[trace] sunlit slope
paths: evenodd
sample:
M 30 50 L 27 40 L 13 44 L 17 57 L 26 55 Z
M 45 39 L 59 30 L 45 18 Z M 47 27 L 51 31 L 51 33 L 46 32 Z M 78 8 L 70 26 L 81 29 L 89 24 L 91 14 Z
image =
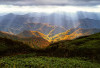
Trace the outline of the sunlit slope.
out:
M 46 36 L 51 37 L 59 33 L 66 32 L 64 31 L 68 30 L 63 27 L 59 27 L 55 26 L 49 33 L 49 34 Z
M 30 37 L 26 38 L 21 38 L 21 42 L 22 41 L 26 44 L 27 44 L 33 48 L 47 48 L 45 47 L 49 46 L 50 42 L 49 42 L 45 39 L 41 37 Z
M 65 32 L 57 34 L 49 39 L 52 39 L 54 41 L 67 40 L 71 40 L 81 36 L 85 36 L 89 35 L 100 32 L 100 29 L 86 29 L 80 28 L 78 29 L 72 29 L 68 30 Z
M 33 37 L 26 37 L 28 38 L 24 37 L 20 37 L 15 35 L 11 35 L 7 33 L 3 32 L 0 32 L 0 37 L 6 38 L 14 40 L 20 41 L 32 47 L 33 48 L 44 48 L 48 46 L 49 44 L 49 42 L 45 39 L 42 37 L 35 36 Z M 43 35 L 42 34 L 42 36 L 43 36 Z
M 0 37 L 11 39 L 16 40 L 20 39 L 19 38 L 19 37 L 12 34 L 7 33 L 9 32 L 0 31 Z

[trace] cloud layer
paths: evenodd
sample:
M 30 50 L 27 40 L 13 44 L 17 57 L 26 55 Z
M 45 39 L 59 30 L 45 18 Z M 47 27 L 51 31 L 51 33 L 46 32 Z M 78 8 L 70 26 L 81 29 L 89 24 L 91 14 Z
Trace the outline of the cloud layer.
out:
M 87 12 L 98 12 L 96 13 L 100 12 L 100 6 L 90 7 L 85 7 L 81 6 L 83 7 L 76 6 L 78 7 L 74 6 L 76 7 L 72 6 L 62 6 L 64 7 L 60 6 L 21 6 L 7 5 L 0 5 L 0 13 L 34 13 L 32 12 L 41 13 L 52 13 L 59 12 L 63 12 L 76 13 L 80 11 Z
M 100 0 L 0 0 L 0 4 L 4 4 L 8 5 L 6 4 L 15 5 L 75 5 L 86 6 L 90 6 L 94 5 L 92 6 L 96 5 L 100 5 Z

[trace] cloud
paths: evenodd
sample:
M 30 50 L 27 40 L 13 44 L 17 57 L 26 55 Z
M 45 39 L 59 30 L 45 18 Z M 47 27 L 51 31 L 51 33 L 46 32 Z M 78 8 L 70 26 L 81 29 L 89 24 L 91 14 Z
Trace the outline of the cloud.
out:
M 88 6 L 95 5 L 99 5 L 100 4 L 100 0 L 0 0 L 0 4 L 4 4 L 17 5 L 81 5 L 82 6 L 83 5 Z
M 28 13 L 35 12 L 39 13 L 43 12 L 44 13 L 48 13 L 61 12 L 66 12 L 75 13 L 79 11 L 88 12 L 99 12 L 100 14 L 100 6 L 90 7 L 85 7 L 81 6 L 83 7 L 77 6 L 78 7 L 74 6 L 62 6 L 64 7 L 60 6 L 21 6 L 7 5 L 0 5 L 0 13 Z M 66 9 L 66 10 L 65 11 L 65 9 Z

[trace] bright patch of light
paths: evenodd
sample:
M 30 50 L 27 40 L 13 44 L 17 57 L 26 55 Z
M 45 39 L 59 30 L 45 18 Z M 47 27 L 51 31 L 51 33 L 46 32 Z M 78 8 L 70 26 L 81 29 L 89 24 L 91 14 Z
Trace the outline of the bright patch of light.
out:
M 95 6 L 98 7 L 100 8 L 100 5 Z
M 4 13 L 17 12 L 22 12 L 26 13 L 31 12 L 36 12 L 40 13 L 43 12 L 47 13 L 60 12 L 71 12 L 72 13 L 80 11 L 91 12 L 100 12 L 100 6 L 92 7 L 80 7 L 76 6 L 78 7 L 74 6 L 20 6 L 6 5 L 0 5 L 0 13 Z

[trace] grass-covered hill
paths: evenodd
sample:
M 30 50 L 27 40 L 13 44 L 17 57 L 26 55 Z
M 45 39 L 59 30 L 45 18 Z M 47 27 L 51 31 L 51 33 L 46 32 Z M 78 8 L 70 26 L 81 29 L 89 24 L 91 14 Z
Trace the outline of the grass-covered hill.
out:
M 0 56 L 5 55 L 11 55 L 8 57 L 4 57 L 0 58 L 0 67 L 3 68 L 100 68 L 100 33 L 96 33 L 98 34 L 95 34 L 88 36 L 81 37 L 73 40 L 65 40 L 50 44 L 51 45 L 47 48 L 42 50 L 35 50 L 31 48 L 27 45 L 22 43 L 22 42 L 15 41 L 5 38 L 1 38 L 0 36 Z M 18 55 L 19 54 L 21 55 Z
M 100 68 L 100 67 L 99 63 L 93 63 L 89 61 L 87 61 L 77 58 L 64 58 L 50 57 L 46 57 L 42 56 L 38 57 L 34 55 L 36 54 L 28 54 L 24 55 L 20 55 L 7 57 L 0 58 L 0 67 L 3 68 Z
M 32 48 L 27 45 L 22 43 L 23 42 L 16 41 L 10 40 L 12 39 L 2 38 L 0 36 L 0 56 L 7 55 L 19 54 L 24 53 L 30 53 L 32 49 Z
M 47 52 L 48 50 L 52 56 L 68 57 L 85 57 L 90 59 L 93 60 L 95 59 L 100 61 L 100 33 L 96 33 L 98 34 L 88 35 L 90 36 L 85 36 L 72 40 L 65 40 L 54 43 L 53 43 L 47 48 Z

